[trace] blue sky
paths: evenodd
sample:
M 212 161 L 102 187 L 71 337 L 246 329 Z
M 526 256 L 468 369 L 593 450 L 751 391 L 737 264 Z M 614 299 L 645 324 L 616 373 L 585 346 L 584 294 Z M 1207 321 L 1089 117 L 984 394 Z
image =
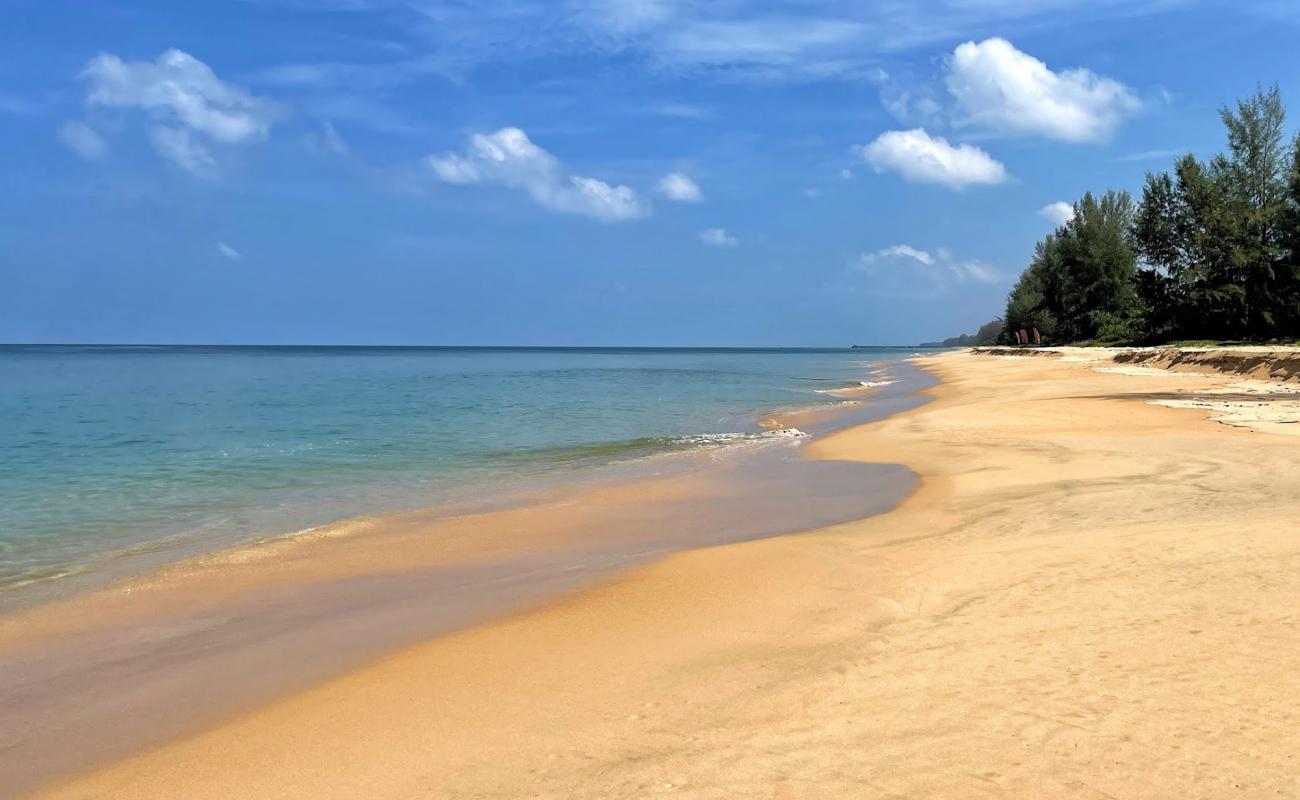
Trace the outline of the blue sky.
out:
M 1063 209 L 1085 190 L 1140 189 L 1145 170 L 1166 168 L 1178 152 L 1213 153 L 1223 146 L 1216 108 L 1273 80 L 1296 103 L 1300 11 L 1290 2 L 928 0 L 923 2 L 612 0 L 253 0 L 203 3 L 6 0 L 0 46 L 0 341 L 614 345 L 825 345 L 914 342 L 968 332 L 1000 311 L 1009 285 Z

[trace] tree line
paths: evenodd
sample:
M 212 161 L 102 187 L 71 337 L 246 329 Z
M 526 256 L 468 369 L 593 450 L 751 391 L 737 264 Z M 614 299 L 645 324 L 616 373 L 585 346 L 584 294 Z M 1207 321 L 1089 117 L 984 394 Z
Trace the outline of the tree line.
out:
M 1016 331 L 1038 329 L 1045 342 L 1156 343 L 1180 340 L 1274 340 L 1300 337 L 1300 133 L 1288 142 L 1285 133 L 1285 109 L 1276 85 L 1219 111 L 1227 133 L 1227 151 L 1202 162 L 1189 153 L 1176 162 L 1171 172 L 1148 173 L 1139 204 L 1127 192 L 1110 190 L 1099 196 L 1087 192 L 1075 205 L 1073 218 L 1037 243 L 1032 261 L 1008 294 L 1002 340 L 1014 343 Z

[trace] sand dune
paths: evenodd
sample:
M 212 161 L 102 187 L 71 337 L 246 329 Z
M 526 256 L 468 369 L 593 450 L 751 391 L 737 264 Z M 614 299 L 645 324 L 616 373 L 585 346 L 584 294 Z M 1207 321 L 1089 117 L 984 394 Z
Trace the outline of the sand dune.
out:
M 1203 409 L 1156 406 L 1152 395 L 1221 389 L 1239 378 L 1102 373 L 1065 359 L 991 359 L 957 352 L 923 361 L 944 378 L 935 403 L 885 421 L 851 429 L 811 445 L 819 457 L 905 463 L 924 477 L 922 488 L 896 512 L 815 532 L 681 553 L 525 614 L 422 644 L 222 725 L 56 787 L 50 797 L 322 798 L 901 797 L 1300 797 L 1295 735 L 1300 711 L 1300 456 L 1295 438 L 1214 423 Z

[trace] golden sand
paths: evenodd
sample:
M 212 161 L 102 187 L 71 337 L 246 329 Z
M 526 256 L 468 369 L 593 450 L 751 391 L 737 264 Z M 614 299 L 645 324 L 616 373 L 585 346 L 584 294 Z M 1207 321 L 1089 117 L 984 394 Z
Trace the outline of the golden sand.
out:
M 1300 447 L 1294 437 L 1215 423 L 1204 409 L 1156 405 L 1170 393 L 1223 389 L 1234 377 L 1108 373 L 1065 359 L 995 359 L 962 353 L 924 360 L 944 381 L 929 406 L 814 443 L 819 457 L 905 463 L 924 476 L 922 488 L 893 513 L 814 532 L 680 553 L 529 612 L 418 645 L 199 733 L 56 787 L 49 797 L 229 798 L 1002 797 L 1300 797 Z

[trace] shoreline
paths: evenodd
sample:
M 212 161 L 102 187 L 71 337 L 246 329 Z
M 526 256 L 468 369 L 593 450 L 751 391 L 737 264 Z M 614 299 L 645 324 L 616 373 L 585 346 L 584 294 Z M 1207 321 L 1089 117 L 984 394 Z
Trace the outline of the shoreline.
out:
M 919 489 L 891 513 L 799 534 L 680 552 L 521 614 L 417 645 L 221 725 L 57 787 L 46 796 L 465 797 L 783 796 L 800 797 L 886 796 L 1273 796 L 1300 791 L 1300 776 L 1288 747 L 1300 645 L 1293 614 L 1299 469 L 1292 438 L 1214 423 L 1204 411 L 1155 406 L 1152 395 L 1223 388 L 1229 377 L 1099 372 L 1086 364 L 951 355 L 924 360 L 944 378 L 926 406 L 824 438 L 809 448 L 817 458 L 905 462 L 923 476 Z
M 902 468 L 816 461 L 805 457 L 806 443 L 776 439 L 767 444 L 702 452 L 668 470 L 556 487 L 448 514 L 444 507 L 342 521 L 305 534 L 281 537 L 188 559 L 99 590 L 0 615 L 0 703 L 0 784 L 32 789 L 206 728 L 364 665 L 383 654 L 529 608 L 679 550 L 793 532 L 885 512 L 912 490 L 913 478 Z M 918 374 L 870 402 L 790 415 L 817 436 L 923 401 L 906 387 L 920 380 Z
M 743 350 L 732 356 L 699 349 L 634 351 L 566 348 L 549 357 L 515 348 L 380 351 L 346 348 L 151 348 L 143 355 L 130 348 L 54 348 L 0 350 L 15 373 L 12 388 L 0 400 L 15 422 L 0 438 L 0 449 L 12 450 L 16 462 L 0 524 L 0 613 L 91 590 L 175 561 L 356 517 L 455 505 L 476 507 L 480 498 L 534 493 L 561 485 L 630 478 L 671 469 L 673 457 L 769 434 L 759 422 L 773 412 L 835 403 L 815 389 L 849 385 L 873 365 L 840 351 Z M 63 386 L 61 377 L 85 369 L 86 381 Z M 36 393 L 30 406 L 21 401 L 20 385 Z M 137 403 L 128 401 L 134 386 L 143 392 Z M 880 354 L 887 362 L 903 353 Z

